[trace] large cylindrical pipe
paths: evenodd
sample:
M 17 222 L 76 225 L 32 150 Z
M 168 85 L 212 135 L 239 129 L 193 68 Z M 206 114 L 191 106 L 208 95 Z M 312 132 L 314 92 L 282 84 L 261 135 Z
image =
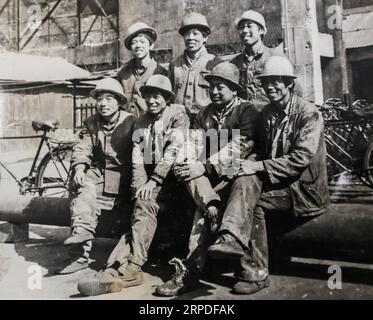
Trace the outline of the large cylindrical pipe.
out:
M 332 258 L 355 256 L 354 260 L 373 261 L 373 206 L 369 204 L 345 204 L 331 204 L 328 213 L 313 219 L 304 220 L 303 223 L 294 223 L 294 220 L 286 220 L 283 216 L 268 217 L 270 237 L 273 229 L 280 232 L 280 240 L 277 244 L 286 249 L 287 253 L 298 256 Z M 70 202 L 68 199 L 19 196 L 0 200 L 0 220 L 16 223 L 28 223 L 61 226 L 70 226 L 69 206 Z M 129 228 L 131 210 L 131 205 L 129 204 L 121 209 L 111 212 L 105 211 L 101 214 L 96 236 L 117 238 L 124 230 Z

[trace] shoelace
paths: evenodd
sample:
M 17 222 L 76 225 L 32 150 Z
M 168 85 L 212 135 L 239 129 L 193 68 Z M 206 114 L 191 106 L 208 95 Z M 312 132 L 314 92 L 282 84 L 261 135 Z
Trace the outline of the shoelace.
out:
M 178 258 L 173 258 L 169 263 L 169 264 L 174 266 L 175 270 L 175 273 L 172 280 L 175 284 L 179 284 L 183 282 L 183 278 L 185 277 L 187 273 L 187 269 L 184 264 L 182 260 Z

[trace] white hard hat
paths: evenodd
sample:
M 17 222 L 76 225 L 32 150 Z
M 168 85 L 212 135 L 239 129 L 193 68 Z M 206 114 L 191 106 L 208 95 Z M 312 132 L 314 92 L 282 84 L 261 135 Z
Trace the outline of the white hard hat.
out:
M 293 66 L 289 60 L 284 56 L 272 56 L 264 63 L 264 67 L 261 75 L 258 76 L 258 78 L 261 78 L 277 76 L 288 77 L 294 79 L 298 77 L 295 75 Z

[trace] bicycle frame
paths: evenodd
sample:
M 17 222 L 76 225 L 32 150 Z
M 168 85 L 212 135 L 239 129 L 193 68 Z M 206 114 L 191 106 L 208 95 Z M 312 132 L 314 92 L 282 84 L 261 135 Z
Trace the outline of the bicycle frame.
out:
M 14 172 L 9 168 L 10 167 L 0 160 L 0 166 L 4 168 L 8 173 L 16 182 L 20 188 L 20 192 L 21 194 L 25 194 L 27 192 L 36 191 L 39 189 L 31 186 L 33 185 L 32 181 L 35 177 L 36 171 L 36 165 L 40 155 L 43 145 L 47 140 L 47 132 L 44 132 L 42 135 L 38 136 L 34 136 L 34 138 L 40 138 L 40 142 L 39 144 L 30 169 L 28 176 L 21 179 L 18 178 Z M 51 148 L 49 144 L 48 143 L 46 144 L 49 150 L 49 152 L 51 152 Z

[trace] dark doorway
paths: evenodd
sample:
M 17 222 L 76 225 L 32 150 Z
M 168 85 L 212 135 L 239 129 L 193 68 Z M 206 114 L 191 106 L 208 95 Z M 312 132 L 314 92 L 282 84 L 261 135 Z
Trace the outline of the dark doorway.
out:
M 367 100 L 371 103 L 373 103 L 373 60 L 366 60 L 353 64 L 354 84 L 355 97 L 358 99 L 363 99 Z

